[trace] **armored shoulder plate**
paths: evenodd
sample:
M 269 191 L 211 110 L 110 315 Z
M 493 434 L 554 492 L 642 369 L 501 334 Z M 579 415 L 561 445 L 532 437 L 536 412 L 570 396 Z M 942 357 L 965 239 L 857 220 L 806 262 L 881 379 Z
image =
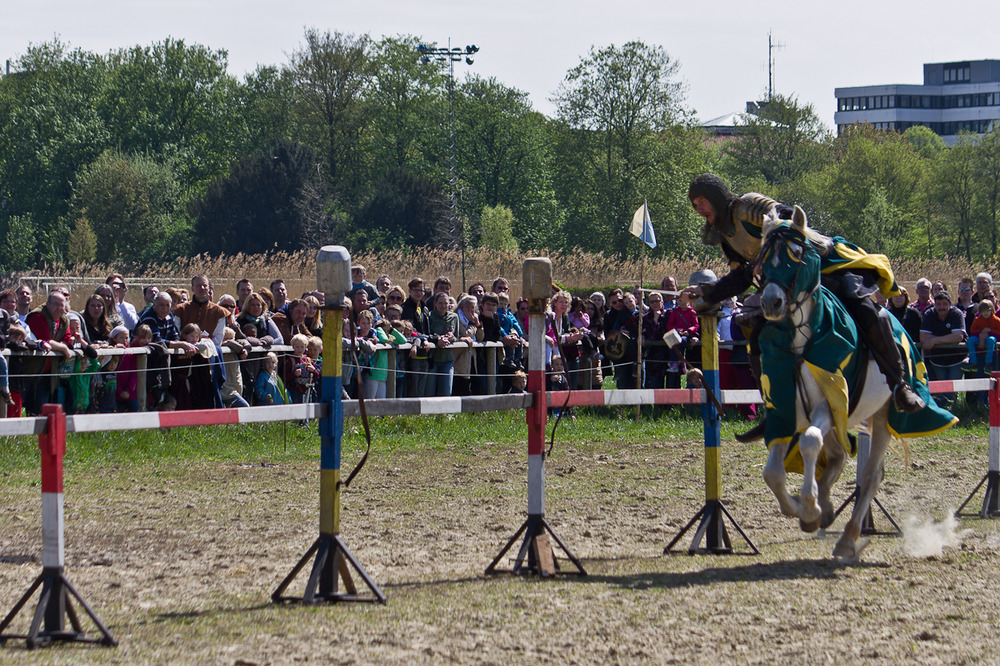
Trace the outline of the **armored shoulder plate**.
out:
M 763 228 L 765 220 L 776 218 L 776 212 L 777 202 L 758 193 L 748 193 L 733 202 L 731 209 L 731 217 L 732 225 L 727 229 L 722 230 L 724 237 L 724 242 L 746 261 L 750 261 L 755 258 L 760 249 Z

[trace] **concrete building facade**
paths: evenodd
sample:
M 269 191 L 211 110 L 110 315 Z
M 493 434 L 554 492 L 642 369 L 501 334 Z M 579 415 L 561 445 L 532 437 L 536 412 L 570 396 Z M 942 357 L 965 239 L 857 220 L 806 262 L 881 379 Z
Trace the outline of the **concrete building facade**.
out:
M 838 135 L 848 126 L 857 123 L 868 123 L 877 128 L 902 132 L 913 125 L 924 125 L 943 138 L 949 146 L 957 141 L 959 132 L 966 131 L 981 134 L 989 131 L 1000 118 L 1000 59 L 924 64 L 924 85 L 897 84 L 836 88 L 837 108 L 835 119 Z

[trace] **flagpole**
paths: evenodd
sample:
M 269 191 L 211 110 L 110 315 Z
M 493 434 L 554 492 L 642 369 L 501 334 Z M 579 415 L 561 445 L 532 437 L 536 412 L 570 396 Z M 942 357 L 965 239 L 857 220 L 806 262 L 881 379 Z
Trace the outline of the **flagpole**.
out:
M 638 390 L 644 388 L 643 379 L 643 365 L 642 361 L 643 351 L 643 303 L 644 299 L 643 294 L 645 251 L 646 243 L 644 239 L 641 239 L 640 272 L 638 311 L 639 316 L 638 327 L 637 354 L 636 362 L 637 366 L 636 373 Z M 643 209 L 643 219 L 645 220 L 648 216 L 648 204 L 644 199 Z M 641 406 L 637 404 L 635 417 L 637 422 L 639 421 L 641 412 Z

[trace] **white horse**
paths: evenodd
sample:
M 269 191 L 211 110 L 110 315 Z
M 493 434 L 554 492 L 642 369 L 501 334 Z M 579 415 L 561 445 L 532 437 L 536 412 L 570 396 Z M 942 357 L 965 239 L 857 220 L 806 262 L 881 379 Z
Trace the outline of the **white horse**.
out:
M 786 490 L 785 458 L 790 442 L 776 443 L 770 448 L 763 476 L 775 496 L 784 515 L 799 518 L 802 531 L 813 532 L 832 523 L 835 515 L 829 492 L 843 469 L 847 455 L 835 432 L 833 411 L 816 379 L 805 363 L 797 362 L 794 374 L 781 381 L 796 382 L 795 417 L 799 448 L 803 462 L 803 482 L 800 495 L 791 497 Z M 820 257 L 813 245 L 826 243 L 829 251 L 831 241 L 808 228 L 805 212 L 796 205 L 791 224 L 769 225 L 762 250 L 760 269 L 764 286 L 761 293 L 761 306 L 767 322 L 790 322 L 794 329 L 789 349 L 800 360 L 816 333 L 810 325 L 816 307 L 825 307 L 822 299 L 818 299 Z M 884 457 L 890 441 L 887 423 L 891 392 L 875 361 L 868 360 L 867 367 L 858 370 L 866 373 L 863 394 L 846 422 L 849 427 L 868 420 L 871 433 L 871 452 L 866 465 L 858 474 L 857 497 L 851 517 L 833 551 L 835 557 L 856 558 L 868 541 L 859 542 L 862 524 L 882 479 Z M 817 479 L 816 471 L 821 452 L 825 452 L 826 466 Z

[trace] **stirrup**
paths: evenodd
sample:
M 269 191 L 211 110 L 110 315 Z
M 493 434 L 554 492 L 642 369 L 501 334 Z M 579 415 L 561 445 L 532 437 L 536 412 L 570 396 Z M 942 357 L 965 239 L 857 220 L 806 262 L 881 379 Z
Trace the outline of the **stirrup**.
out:
M 926 404 L 913 390 L 906 382 L 900 382 L 893 391 L 893 400 L 896 410 L 905 413 L 913 413 L 925 408 Z
M 749 443 L 755 441 L 764 437 L 766 425 L 766 416 L 749 430 L 741 434 L 735 434 L 734 437 L 739 443 Z

